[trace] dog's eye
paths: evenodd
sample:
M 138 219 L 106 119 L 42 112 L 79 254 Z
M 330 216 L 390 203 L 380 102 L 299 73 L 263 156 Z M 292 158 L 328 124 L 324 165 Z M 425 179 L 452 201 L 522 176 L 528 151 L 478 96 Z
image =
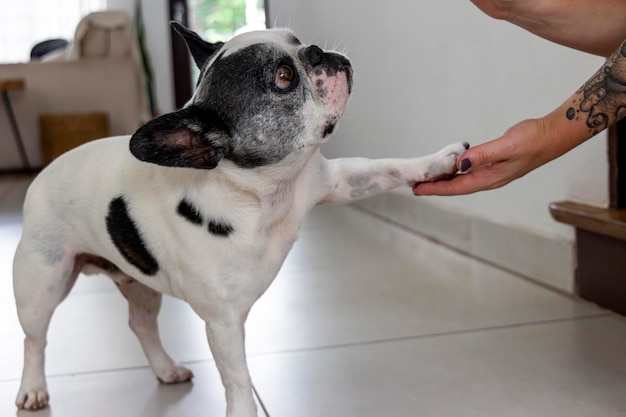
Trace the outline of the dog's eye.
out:
M 277 88 L 281 90 L 285 90 L 289 88 L 294 78 L 294 69 L 287 65 L 282 65 L 276 70 L 275 80 L 275 84 Z

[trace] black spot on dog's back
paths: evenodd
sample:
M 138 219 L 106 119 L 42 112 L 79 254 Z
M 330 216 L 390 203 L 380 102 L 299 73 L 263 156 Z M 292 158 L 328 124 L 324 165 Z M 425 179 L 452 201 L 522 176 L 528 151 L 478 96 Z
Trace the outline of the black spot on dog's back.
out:
M 107 230 L 114 244 L 126 260 L 140 270 L 143 274 L 153 276 L 159 271 L 159 265 L 146 246 L 137 227 L 128 212 L 126 201 L 121 196 L 112 200 L 109 205 L 109 210 L 106 219 Z
M 218 236 L 224 237 L 228 237 L 234 230 L 231 224 L 223 220 L 210 220 L 208 225 L 208 229 L 211 234 Z
M 196 225 L 202 225 L 204 221 L 198 209 L 191 204 L 190 202 L 183 198 L 180 202 L 177 208 L 177 213 L 188 221 Z
M 177 213 L 186 220 L 195 225 L 199 225 L 200 226 L 204 224 L 204 218 L 198 209 L 190 201 L 185 198 L 183 198 L 177 206 Z M 208 231 L 213 235 L 220 237 L 228 237 L 234 230 L 233 226 L 228 221 L 221 219 L 210 219 L 208 222 Z

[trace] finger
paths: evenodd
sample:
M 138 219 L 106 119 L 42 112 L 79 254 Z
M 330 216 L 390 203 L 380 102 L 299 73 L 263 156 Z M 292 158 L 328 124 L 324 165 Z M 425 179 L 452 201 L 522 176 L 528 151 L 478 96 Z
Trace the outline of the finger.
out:
M 470 148 L 461 155 L 459 157 L 457 161 L 457 167 L 460 172 L 467 173 L 473 168 L 475 168 L 507 159 L 511 150 L 511 142 L 502 138 L 499 138 Z
M 465 175 L 458 175 L 452 179 L 439 181 L 418 183 L 413 188 L 414 195 L 423 196 L 436 195 L 441 196 L 464 195 L 491 188 L 491 184 L 489 178 L 480 176 L 473 174 L 467 174 Z

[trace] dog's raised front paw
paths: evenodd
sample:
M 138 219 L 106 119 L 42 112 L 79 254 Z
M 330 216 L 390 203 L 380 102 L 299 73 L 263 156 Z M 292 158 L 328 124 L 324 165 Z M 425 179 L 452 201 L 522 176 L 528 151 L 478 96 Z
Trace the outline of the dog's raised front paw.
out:
M 456 163 L 459 156 L 471 146 L 466 142 L 458 142 L 445 147 L 435 154 L 426 174 L 426 179 L 432 181 L 454 175 L 457 171 Z
M 160 382 L 166 384 L 173 384 L 185 382 L 190 381 L 194 376 L 192 371 L 182 366 L 174 365 L 176 366 L 166 367 L 156 370 L 157 377 Z
M 44 408 L 48 405 L 49 399 L 49 395 L 46 386 L 40 387 L 28 387 L 30 388 L 21 387 L 16 400 L 16 405 L 18 409 L 35 410 Z

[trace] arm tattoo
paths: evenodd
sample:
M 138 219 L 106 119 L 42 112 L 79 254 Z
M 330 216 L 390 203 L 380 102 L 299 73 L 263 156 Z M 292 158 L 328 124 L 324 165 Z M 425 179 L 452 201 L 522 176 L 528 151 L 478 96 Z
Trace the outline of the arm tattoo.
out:
M 566 117 L 570 120 L 579 120 L 587 115 L 586 123 L 589 129 L 595 134 L 614 124 L 626 115 L 626 42 L 624 42 L 591 79 L 584 84 L 577 92 L 576 98 L 572 101 L 572 105 L 566 110 Z

